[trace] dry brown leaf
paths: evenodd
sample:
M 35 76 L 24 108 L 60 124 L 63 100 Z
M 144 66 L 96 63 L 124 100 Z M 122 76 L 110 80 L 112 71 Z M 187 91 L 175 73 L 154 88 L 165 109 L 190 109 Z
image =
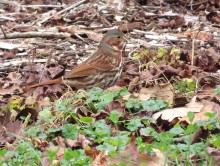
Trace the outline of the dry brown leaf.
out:
M 119 29 L 122 31 L 130 31 L 134 29 L 142 29 L 144 26 L 145 25 L 141 22 L 132 22 L 130 23 L 121 24 L 119 27 Z
M 101 152 L 96 158 L 91 165 L 92 166 L 109 166 L 110 165 L 108 157 L 108 155 L 107 150 L 106 152 L 105 150 Z
M 160 99 L 170 104 L 168 105 L 171 106 L 173 105 L 174 97 L 175 93 L 174 95 L 174 90 L 171 84 L 165 84 L 163 85 L 155 85 L 154 87 L 148 88 L 142 88 L 139 93 L 141 94 L 150 95 L 152 96 L 150 97 L 156 97 L 154 98 Z
M 192 32 L 186 32 L 175 35 L 178 37 L 186 37 L 191 39 L 195 39 L 205 41 L 211 41 L 213 39 L 213 35 L 209 32 L 201 31 L 192 31 L 194 32 L 190 31 Z
M 105 109 L 107 112 L 111 112 L 111 111 L 115 110 L 122 113 L 125 112 L 125 107 L 122 101 L 118 100 L 115 100 L 115 101 L 108 103 Z
M 220 23 L 220 12 L 213 11 L 211 12 L 207 15 L 207 18 L 208 20 L 213 22 Z M 219 1 L 218 2 L 219 4 Z
M 46 97 L 42 99 L 43 100 L 38 101 L 38 109 L 42 110 L 43 109 L 47 107 L 51 106 L 52 103 L 51 102 L 49 97 Z
M 151 98 L 151 94 L 143 94 L 139 93 L 138 95 L 138 99 L 141 101 L 149 100 Z
M 64 147 L 65 147 L 65 138 L 64 138 L 60 136 L 56 137 L 53 141 L 54 145 L 56 145 L 59 146 L 57 145 Z
M 18 136 L 21 134 L 20 132 L 23 126 L 22 127 L 22 122 L 17 120 L 15 121 L 11 121 L 10 116 L 11 118 L 11 114 L 9 112 L 5 112 L 3 116 L 0 116 L 0 145 L 3 145 L 8 142 L 8 143 L 12 143 L 14 141 L 15 137 L 12 135 L 4 133 L 7 132 L 12 133 Z
M 85 154 L 88 156 L 92 157 L 94 159 L 98 158 L 97 157 L 100 153 L 101 152 L 95 149 L 91 149 L 89 150 L 85 150 Z
M 173 28 L 178 27 L 180 27 L 184 25 L 185 24 L 185 20 L 184 17 L 180 16 L 176 16 L 172 19 L 167 21 L 160 22 L 158 23 L 158 27 L 166 28 L 169 27 Z
M 25 100 L 25 105 L 30 106 L 35 104 L 36 102 L 36 96 L 28 96 Z
M 88 30 L 84 29 L 81 27 L 76 26 L 72 25 L 74 26 L 69 26 L 65 28 L 60 27 L 59 26 L 60 30 L 70 33 L 74 35 L 77 34 L 75 35 L 85 34 L 89 37 L 88 38 L 97 42 L 100 42 L 103 36 L 103 34 L 99 34 L 95 32 Z
M 208 71 L 216 71 L 217 69 L 216 64 L 217 66 L 220 61 L 220 56 L 218 52 L 214 49 L 212 48 L 207 49 L 198 51 L 196 58 L 196 66 L 197 66 L 202 69 Z
M 212 165 L 213 163 L 213 166 L 220 166 L 220 150 L 216 148 L 211 147 L 207 147 L 207 149 L 206 149 L 208 154 L 212 157 L 213 161 Z
M 62 160 L 65 150 L 65 147 L 56 146 L 52 146 L 52 147 L 47 148 L 47 150 L 56 151 L 57 151 L 56 155 L 56 159 L 59 161 Z
M 200 112 L 203 106 L 201 103 L 193 101 L 196 99 L 192 100 L 189 104 L 188 103 L 186 107 L 182 107 L 170 109 L 168 109 L 155 113 L 152 117 L 155 119 L 159 119 L 157 118 L 161 117 L 161 119 L 166 120 L 169 122 L 170 122 L 174 119 L 177 118 L 181 118 L 188 115 L 186 114 L 189 112 Z
M 157 149 L 153 149 L 153 150 L 155 154 L 153 157 L 152 155 L 152 157 L 145 154 L 143 155 L 144 154 L 139 155 L 140 161 L 140 163 L 145 164 L 143 163 L 147 163 L 147 165 L 152 166 L 166 166 L 165 161 L 165 157 L 163 153 L 159 150 Z
M 133 78 L 129 84 L 128 89 L 129 93 L 130 91 L 131 93 L 138 84 L 140 80 L 140 78 L 138 77 L 134 77 L 136 78 Z
M 14 94 L 15 91 L 21 88 L 16 84 L 15 84 L 9 87 L 7 85 L 7 88 L 1 87 L 0 88 L 0 95 L 13 94 Z
M 217 116 L 216 117 L 220 119 L 220 106 L 217 104 L 213 102 L 208 102 L 210 103 L 205 104 L 203 108 L 199 111 L 201 112 L 195 112 L 194 115 L 195 117 L 191 123 L 197 123 L 195 122 L 201 121 L 199 120 L 205 121 L 209 119 L 209 117 L 205 116 L 205 113 L 212 113 L 216 112 L 217 114 Z M 186 121 L 188 123 L 190 123 L 190 122 L 187 116 L 183 116 L 185 117 L 179 118 L 180 121 Z
M 165 157 L 158 149 L 154 149 L 152 150 L 156 153 L 155 154 L 154 156 L 150 156 L 146 154 L 141 154 L 137 149 L 135 142 L 136 137 L 135 139 L 134 133 L 131 138 L 130 144 L 126 147 L 126 149 L 120 152 L 120 155 L 113 158 L 113 163 L 118 164 L 121 162 L 125 163 L 128 165 L 134 166 L 142 164 L 146 164 L 153 166 L 164 166 L 165 161 Z
M 66 144 L 67 142 L 68 147 L 72 148 L 75 147 L 80 147 L 81 145 L 81 143 L 80 142 L 76 140 L 66 139 Z
M 87 149 L 85 148 L 92 144 L 90 140 L 83 135 L 82 134 L 78 134 L 78 140 L 81 144 L 83 149 Z

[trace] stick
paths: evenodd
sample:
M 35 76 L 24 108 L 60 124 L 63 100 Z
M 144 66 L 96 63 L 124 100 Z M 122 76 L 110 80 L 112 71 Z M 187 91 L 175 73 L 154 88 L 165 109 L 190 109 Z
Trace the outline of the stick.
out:
M 13 61 L 5 62 L 1 64 L 0 68 L 11 66 L 16 66 L 20 65 L 24 63 L 30 63 L 30 61 L 29 59 L 24 59 L 19 61 L 17 60 Z M 31 62 L 32 63 L 43 63 L 47 62 L 47 59 L 36 59 L 32 61 Z
M 186 38 L 179 38 L 175 36 L 169 35 L 168 34 L 160 35 L 158 33 L 152 32 L 148 32 L 134 29 L 133 31 L 139 33 L 145 34 L 145 38 L 155 40 L 162 40 L 177 41 L 185 41 L 185 42 L 189 40 Z
M 57 38 L 67 38 L 71 37 L 71 34 L 67 33 L 63 33 L 47 32 L 25 32 L 23 33 L 18 32 L 14 33 L 6 34 L 6 37 L 8 39 L 23 38 L 32 38 L 39 37 L 44 38 L 48 37 Z M 2 36 L 1 34 L 0 39 L 5 39 L 5 37 L 3 34 Z
M 61 8 L 64 6 L 58 5 L 23 5 L 20 7 L 27 8 Z
M 40 22 L 40 23 L 44 23 L 45 22 L 51 18 L 55 16 L 53 15 L 61 14 L 69 10 L 71 10 L 71 9 L 76 7 L 86 2 L 87 1 L 89 0 L 82 0 L 78 2 L 60 11 L 45 19 Z
M 24 50 L 20 48 L 23 46 L 20 44 L 7 43 L 5 42 L 0 42 L 0 49 L 13 50 L 11 49 L 19 48 L 19 50 Z

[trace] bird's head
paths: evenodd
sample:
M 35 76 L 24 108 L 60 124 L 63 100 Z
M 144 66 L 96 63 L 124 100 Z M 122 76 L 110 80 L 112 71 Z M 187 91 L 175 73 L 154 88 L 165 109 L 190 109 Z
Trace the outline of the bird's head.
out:
M 104 43 L 105 44 L 106 44 L 115 50 L 122 50 L 124 48 L 127 41 L 127 39 L 124 34 L 123 32 L 118 29 L 112 29 L 114 30 L 109 30 L 105 35 L 101 41 L 100 44 Z

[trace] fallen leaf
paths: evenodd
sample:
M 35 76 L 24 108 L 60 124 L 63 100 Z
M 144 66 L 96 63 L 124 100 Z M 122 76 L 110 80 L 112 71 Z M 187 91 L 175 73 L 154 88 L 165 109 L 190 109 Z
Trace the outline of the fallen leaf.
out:
M 101 152 L 95 149 L 88 149 L 90 150 L 85 150 L 85 154 L 88 156 L 92 157 L 94 159 L 98 158 L 97 157 L 100 153 Z
M 220 23 L 220 12 L 213 11 L 211 12 L 206 16 L 208 20 L 213 22 Z
M 205 116 L 205 113 L 212 113 L 216 112 L 217 114 L 216 116 L 219 120 L 220 118 L 220 106 L 217 104 L 213 102 L 209 102 L 205 104 L 200 111 L 201 112 L 196 112 L 194 113 L 194 117 L 195 117 L 191 123 L 197 123 L 195 122 L 201 121 L 205 121 L 209 119 L 209 117 Z M 190 123 L 190 122 L 187 116 L 184 116 L 178 119 L 181 121 L 186 121 L 188 123 Z
M 166 120 L 169 122 L 170 122 L 174 119 L 177 118 L 181 118 L 188 115 L 186 114 L 189 112 L 200 112 L 203 106 L 201 103 L 193 101 L 196 99 L 194 98 L 190 103 L 185 106 L 187 107 L 172 108 L 174 109 L 167 109 L 156 113 L 151 116 L 155 119 L 159 119 L 157 118 L 161 117 L 161 119 Z
M 151 166 L 164 166 L 165 164 L 165 156 L 157 149 L 153 149 L 153 150 L 155 154 L 154 156 L 148 156 L 150 155 L 140 153 L 137 149 L 135 142 L 136 137 L 135 139 L 134 133 L 131 138 L 130 143 L 126 148 L 126 149 L 120 152 L 119 156 L 115 156 L 113 159 L 113 161 L 115 164 L 119 164 L 120 162 L 125 163 L 128 165 L 134 166 L 143 164 L 147 164 L 146 163 Z
M 148 88 L 142 88 L 139 93 L 142 94 L 149 95 L 147 96 L 151 95 L 151 97 L 156 97 L 154 98 L 160 99 L 170 104 L 168 105 L 171 106 L 173 105 L 174 97 L 175 93 L 174 95 L 174 90 L 171 84 L 168 84 L 160 85 L 159 84 L 152 87 Z
M 212 33 L 203 31 L 191 31 L 189 32 L 190 31 L 182 33 L 181 33 L 175 36 L 180 37 L 186 37 L 191 39 L 195 39 L 205 41 L 210 41 L 214 38 L 213 37 Z
M 213 166 L 220 166 L 220 149 L 215 148 L 211 147 L 207 147 L 206 150 L 209 155 L 210 155 L 213 160 L 213 164 L 212 162 Z
M 91 166 L 110 166 L 110 164 L 108 156 L 108 152 L 104 150 L 105 151 L 103 151 L 100 153 L 99 154 L 93 162 L 92 162 Z

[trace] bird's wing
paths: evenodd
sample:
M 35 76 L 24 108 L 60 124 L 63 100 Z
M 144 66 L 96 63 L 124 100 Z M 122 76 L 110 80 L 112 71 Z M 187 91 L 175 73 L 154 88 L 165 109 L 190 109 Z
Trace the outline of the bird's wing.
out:
M 114 66 L 110 64 L 110 65 L 105 64 L 89 63 L 83 63 L 79 65 L 75 67 L 75 68 L 68 72 L 64 75 L 64 79 L 80 77 L 84 77 L 98 74 L 98 72 L 104 71 L 102 72 L 113 70 L 114 68 Z

